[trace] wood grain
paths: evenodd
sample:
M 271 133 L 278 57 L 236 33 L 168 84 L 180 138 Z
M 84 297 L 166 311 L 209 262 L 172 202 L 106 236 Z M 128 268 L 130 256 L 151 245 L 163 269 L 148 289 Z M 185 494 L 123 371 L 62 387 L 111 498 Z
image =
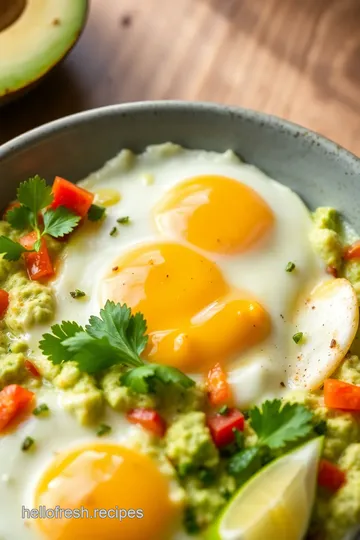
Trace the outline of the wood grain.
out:
M 254 108 L 281 116 L 318 131 L 360 155 L 360 1 L 355 0 L 92 0 L 90 15 L 86 29 L 78 44 L 65 61 L 39 86 L 21 100 L 0 110 L 0 143 L 20 133 L 50 120 L 85 109 L 120 102 L 154 99 L 208 100 Z

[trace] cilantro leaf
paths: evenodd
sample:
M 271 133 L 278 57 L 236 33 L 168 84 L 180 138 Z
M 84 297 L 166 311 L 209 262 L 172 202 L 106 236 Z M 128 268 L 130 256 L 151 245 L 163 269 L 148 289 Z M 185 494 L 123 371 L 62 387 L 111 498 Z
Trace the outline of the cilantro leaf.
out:
M 293 403 L 295 404 L 288 403 L 282 404 L 281 400 L 276 399 L 272 401 L 265 401 L 260 408 L 255 407 L 250 410 L 250 419 L 251 425 L 258 436 L 258 445 L 262 446 L 266 446 L 272 449 L 279 449 L 284 447 L 288 443 L 295 442 L 308 435 L 312 432 L 312 414 L 304 405 Z
M 47 185 L 45 180 L 36 175 L 35 177 L 21 183 L 17 191 L 17 198 L 20 203 L 25 206 L 36 216 L 41 209 L 51 204 L 53 200 L 52 190 L 50 186 Z
M 148 364 L 133 369 L 122 375 L 121 382 L 126 386 L 130 388 L 137 393 L 149 393 L 155 389 L 155 384 L 160 382 L 164 385 L 172 384 L 187 388 L 194 386 L 195 382 L 179 370 L 173 367 L 154 364 Z
M 146 346 L 148 339 L 146 335 L 147 326 L 144 317 L 139 313 L 133 316 L 130 309 L 126 304 L 120 305 L 108 300 L 102 310 L 100 310 L 100 317 L 90 316 L 89 323 L 85 328 L 89 335 L 100 340 L 103 336 L 107 336 L 109 342 L 117 351 L 117 356 L 127 363 L 134 366 L 142 364 L 140 356 Z
M 236 476 L 239 484 L 244 483 L 248 479 L 260 469 L 262 464 L 261 461 L 261 449 L 258 445 L 244 449 L 236 454 L 229 460 L 228 467 L 228 471 L 230 475 Z
M 56 365 L 66 361 L 72 360 L 72 353 L 64 347 L 63 343 L 66 339 L 71 337 L 84 330 L 82 327 L 75 322 L 64 321 L 60 324 L 51 326 L 52 334 L 47 333 L 42 336 L 44 338 L 40 341 L 39 346 L 44 355 L 48 357 L 51 362 Z
M 108 368 L 118 362 L 118 357 L 117 350 L 112 347 L 107 337 L 103 336 L 102 338 L 96 339 L 90 336 L 87 332 L 83 331 L 77 333 L 72 337 L 67 338 L 62 344 L 70 356 L 70 359 L 77 363 L 79 369 L 84 372 L 91 373 L 95 373 Z
M 50 209 L 45 211 L 43 215 L 44 223 L 44 230 L 42 234 L 47 234 L 55 238 L 61 237 L 72 232 L 79 222 L 81 218 L 77 215 L 73 213 L 63 206 L 59 206 L 54 210 Z
M 10 261 L 17 261 L 24 252 L 28 251 L 20 244 L 4 236 L 0 236 L 0 254 L 3 254 L 3 258 Z
M 92 204 L 89 209 L 88 212 L 87 216 L 90 221 L 98 221 L 103 218 L 106 212 L 106 208 L 95 204 Z
M 7 212 L 6 219 L 11 226 L 16 229 L 22 230 L 33 226 L 34 222 L 34 216 L 32 212 L 28 208 L 24 206 L 17 206 Z

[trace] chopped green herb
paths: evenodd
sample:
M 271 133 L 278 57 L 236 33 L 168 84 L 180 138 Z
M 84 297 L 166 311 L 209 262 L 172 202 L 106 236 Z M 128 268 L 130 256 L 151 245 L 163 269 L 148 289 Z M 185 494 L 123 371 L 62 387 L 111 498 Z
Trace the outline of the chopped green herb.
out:
M 89 324 L 83 327 L 74 322 L 64 321 L 51 327 L 52 334 L 44 334 L 39 347 L 54 365 L 69 361 L 76 362 L 80 371 L 95 374 L 116 364 L 131 368 L 121 376 L 122 383 L 138 393 L 151 393 L 159 382 L 163 385 L 173 384 L 187 389 L 195 384 L 193 380 L 176 368 L 157 364 L 145 364 L 140 355 L 144 350 L 148 341 L 146 321 L 141 313 L 132 314 L 130 309 L 125 304 L 121 305 L 108 300 L 100 313 L 100 317 L 90 316 Z
M 98 221 L 104 217 L 106 212 L 106 208 L 95 204 L 92 204 L 89 209 L 88 212 L 87 216 L 90 221 Z
M 229 408 L 227 405 L 223 405 L 218 411 L 218 414 L 226 416 L 228 414 Z
M 297 344 L 302 340 L 303 336 L 303 332 L 297 332 L 299 333 L 295 333 L 292 338 L 295 343 Z
M 215 475 L 213 471 L 209 469 L 200 469 L 199 473 L 198 474 L 200 480 L 203 484 L 204 486 L 208 486 L 212 484 L 213 483 L 215 479 Z
M 109 232 L 110 236 L 116 236 L 118 232 L 118 230 L 116 226 L 114 226 L 110 232 L 110 234 Z
M 105 435 L 111 432 L 111 426 L 104 424 L 100 424 L 100 425 L 97 431 L 97 436 L 100 437 Z
M 287 271 L 285 272 L 292 272 L 295 268 L 295 264 L 293 262 L 289 261 L 286 266 L 285 270 Z
M 32 437 L 28 436 L 24 439 L 24 440 L 22 444 L 21 449 L 23 451 L 27 451 L 34 445 L 35 441 Z
M 184 527 L 187 532 L 191 535 L 197 534 L 200 530 L 200 526 L 198 525 L 194 508 L 190 506 L 185 507 L 184 516 Z
M 239 484 L 243 483 L 254 474 L 261 468 L 260 447 L 256 446 L 242 450 L 231 458 L 228 464 L 228 472 L 232 475 L 237 477 Z
M 244 433 L 236 428 L 233 428 L 233 431 L 236 445 L 238 450 L 242 450 L 244 448 L 244 444 L 245 440 Z
M 130 217 L 129 216 L 125 216 L 117 219 L 117 223 L 122 224 L 122 225 L 125 224 L 129 224 L 130 220 Z
M 4 236 L 0 236 L 0 253 L 4 255 L 4 259 L 11 261 L 15 261 L 19 259 L 22 254 L 27 251 L 22 245 L 18 243 L 11 240 L 11 239 Z
M 76 290 L 70 292 L 71 297 L 75 299 L 78 298 L 80 298 L 86 296 L 86 293 L 78 289 L 74 289 Z
M 325 435 L 327 431 L 327 423 L 325 420 L 321 420 L 316 424 L 314 426 L 314 430 L 317 435 Z
M 32 414 L 36 416 L 39 416 L 45 413 L 49 412 L 49 408 L 47 404 L 43 403 L 39 405 L 33 410 Z

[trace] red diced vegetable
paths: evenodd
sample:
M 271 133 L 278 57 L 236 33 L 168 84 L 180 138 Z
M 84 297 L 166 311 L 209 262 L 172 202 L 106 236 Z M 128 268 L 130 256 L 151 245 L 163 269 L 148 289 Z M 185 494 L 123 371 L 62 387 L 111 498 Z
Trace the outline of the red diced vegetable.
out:
M 218 362 L 208 373 L 207 378 L 206 385 L 208 393 L 208 397 L 211 405 L 216 406 L 220 405 L 227 404 L 232 400 L 232 396 L 231 389 L 228 383 L 226 374 Z
M 339 277 L 338 276 L 338 272 L 336 268 L 332 266 L 327 266 L 326 271 L 327 273 L 331 275 L 335 278 Z
M 30 404 L 34 397 L 34 393 L 16 384 L 5 386 L 0 393 L 0 431 L 4 429 L 10 422 Z
M 356 241 L 355 243 L 347 247 L 344 252 L 343 257 L 345 260 L 349 260 L 356 259 L 360 258 L 360 241 Z
M 1 319 L 4 315 L 8 307 L 9 303 L 9 295 L 6 290 L 0 289 L 0 317 Z
M 217 447 L 224 447 L 234 442 L 235 438 L 234 430 L 244 431 L 244 416 L 238 409 L 233 408 L 228 411 L 226 415 L 220 414 L 210 414 L 207 419 L 207 424 L 214 442 Z
M 36 367 L 30 360 L 26 359 L 24 365 L 25 363 L 25 367 L 30 374 L 34 377 L 39 378 L 40 376 L 40 374 L 37 368 Z
M 164 436 L 166 429 L 166 424 L 164 420 L 157 411 L 149 408 L 135 408 L 127 413 L 127 418 L 129 422 L 141 425 L 142 427 L 160 437 Z
M 327 379 L 324 383 L 324 398 L 325 406 L 331 409 L 337 409 L 353 411 L 360 411 L 360 387 L 355 385 L 351 384 L 335 379 Z
M 54 199 L 51 207 L 55 209 L 59 206 L 64 206 L 74 213 L 82 217 L 85 217 L 92 203 L 93 203 L 94 195 L 86 190 L 60 177 L 56 177 L 52 188 Z
M 346 477 L 345 472 L 341 470 L 338 466 L 325 459 L 320 460 L 318 475 L 318 484 L 332 492 L 335 492 L 342 487 L 346 481 Z
M 40 250 L 38 252 L 26 253 L 24 255 L 27 271 L 30 279 L 37 280 L 50 277 L 54 275 L 54 270 L 48 251 L 45 239 L 42 237 Z M 37 233 L 34 231 L 20 238 L 20 243 L 27 249 L 33 249 L 35 243 L 37 239 Z

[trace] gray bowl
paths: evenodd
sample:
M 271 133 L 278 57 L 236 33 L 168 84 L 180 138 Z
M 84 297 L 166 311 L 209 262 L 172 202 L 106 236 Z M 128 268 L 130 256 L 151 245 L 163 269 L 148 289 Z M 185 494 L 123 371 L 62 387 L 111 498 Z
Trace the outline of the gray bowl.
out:
M 171 141 L 193 148 L 221 151 L 231 148 L 246 161 L 256 165 L 268 174 L 296 191 L 310 208 L 320 205 L 330 205 L 339 209 L 356 229 L 360 232 L 360 214 L 358 206 L 360 199 L 360 160 L 334 143 L 310 131 L 283 120 L 258 112 L 206 103 L 170 102 L 146 102 L 111 106 L 88 111 L 64 118 L 35 129 L 10 141 L 0 148 L 0 163 L 1 207 L 13 198 L 19 182 L 35 174 L 39 174 L 51 182 L 56 174 L 75 182 L 102 165 L 124 147 L 139 151 L 149 144 Z

